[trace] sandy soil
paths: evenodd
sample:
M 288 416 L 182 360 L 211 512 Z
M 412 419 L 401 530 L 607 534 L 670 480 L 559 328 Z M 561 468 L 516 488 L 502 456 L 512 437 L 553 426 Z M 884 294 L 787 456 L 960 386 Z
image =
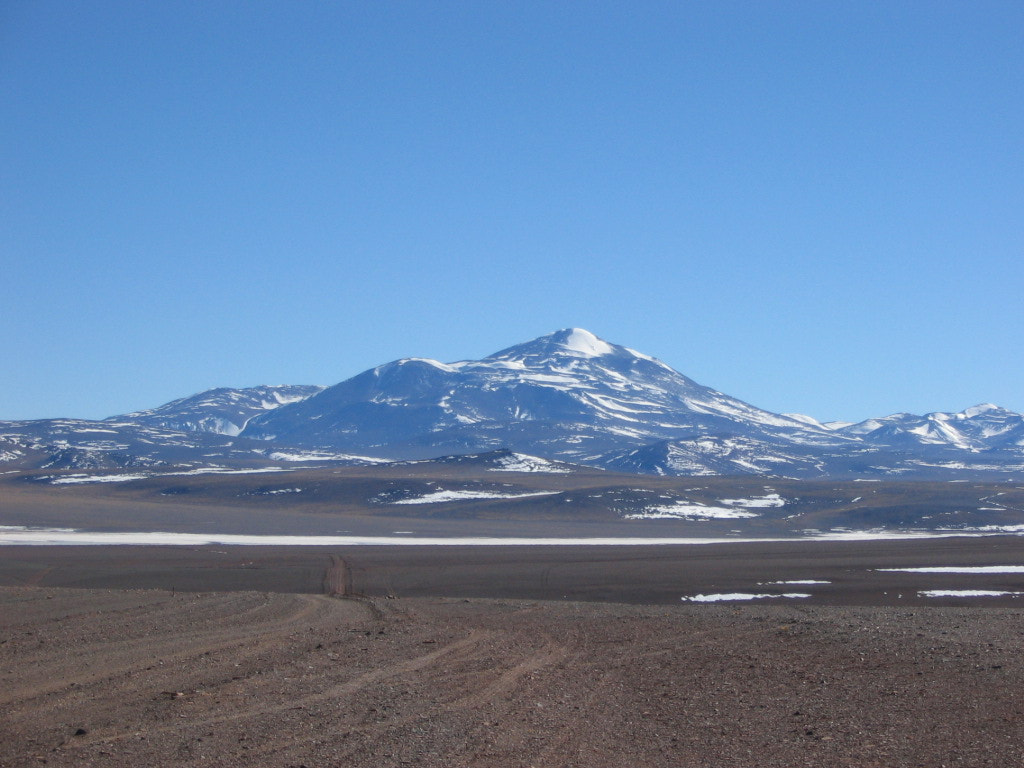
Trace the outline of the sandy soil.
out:
M 162 589 L 84 589 L 44 586 L 61 569 L 32 562 L 35 585 L 0 587 L 0 766 L 115 766 L 164 765 L 243 766 L 758 766 L 1018 766 L 1024 749 L 1024 612 L 1011 601 L 995 605 L 691 604 L 629 605 L 621 603 L 439 596 L 351 597 L 360 572 L 342 557 L 321 552 L 316 578 L 320 594 L 260 591 L 185 592 Z M 224 555 L 192 552 L 196 564 Z M 130 579 L 123 560 L 110 569 Z

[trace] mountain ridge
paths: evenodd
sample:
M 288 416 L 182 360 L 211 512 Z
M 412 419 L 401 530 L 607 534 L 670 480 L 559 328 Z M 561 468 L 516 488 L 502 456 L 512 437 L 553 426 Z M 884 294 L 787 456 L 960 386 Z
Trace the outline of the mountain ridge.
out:
M 220 387 L 206 390 L 187 397 L 176 399 L 156 408 L 110 417 L 104 421 L 117 421 L 130 420 L 151 426 L 198 432 L 209 432 L 233 436 L 238 435 L 255 415 L 304 399 L 325 389 L 321 386 L 305 385 L 261 385 L 239 389 Z
M 449 363 L 413 356 L 381 364 L 329 387 L 295 385 L 211 389 L 153 408 L 95 422 L 68 420 L 0 422 L 0 462 L 37 461 L 40 466 L 101 465 L 105 458 L 121 467 L 173 462 L 266 461 L 278 455 L 296 460 L 349 461 L 353 454 L 401 460 L 505 450 L 560 461 L 648 474 L 758 474 L 806 477 L 963 476 L 972 472 L 1009 477 L 1024 470 L 1024 416 L 986 402 L 956 413 L 898 414 L 855 422 L 822 423 L 809 416 L 770 412 L 700 384 L 652 356 L 607 341 L 581 328 L 565 328 L 480 358 Z

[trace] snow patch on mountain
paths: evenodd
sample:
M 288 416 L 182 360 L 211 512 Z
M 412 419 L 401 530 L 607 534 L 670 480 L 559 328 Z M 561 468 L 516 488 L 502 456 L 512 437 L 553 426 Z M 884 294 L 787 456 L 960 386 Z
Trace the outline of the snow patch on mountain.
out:
M 664 519 L 707 520 L 718 519 L 737 519 L 758 517 L 757 513 L 731 508 L 709 506 L 692 502 L 677 502 L 672 504 L 647 507 L 641 511 L 624 515 L 625 519 L 637 520 Z
M 586 357 L 598 357 L 615 353 L 614 347 L 588 331 L 580 328 L 571 328 L 562 343 L 567 351 Z
M 386 459 L 332 452 L 309 450 L 295 450 L 291 451 L 273 451 L 268 456 L 269 460 L 289 462 L 325 462 L 368 465 L 385 464 L 389 461 Z
M 569 467 L 538 457 L 513 452 L 507 455 L 496 458 L 495 462 L 497 466 L 489 468 L 488 471 L 522 472 L 531 473 L 562 474 L 567 474 L 572 471 Z
M 783 507 L 786 502 L 778 493 L 772 493 L 762 497 L 727 499 L 721 499 L 720 503 L 731 506 L 738 506 L 746 508 L 776 508 Z
M 817 429 L 822 429 L 827 430 L 831 428 L 827 425 L 820 422 L 816 419 L 808 415 L 791 413 L 780 414 L 787 419 L 811 426 Z

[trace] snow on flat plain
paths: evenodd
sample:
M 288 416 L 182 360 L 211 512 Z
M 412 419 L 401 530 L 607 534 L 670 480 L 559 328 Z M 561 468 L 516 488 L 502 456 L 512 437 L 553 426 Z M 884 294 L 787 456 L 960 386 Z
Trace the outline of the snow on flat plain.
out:
M 1002 565 L 1000 566 L 942 566 L 895 568 L 883 568 L 875 570 L 887 572 L 930 573 L 988 574 L 1024 573 L 1024 565 Z
M 761 599 L 772 599 L 787 598 L 791 599 L 808 598 L 812 596 L 808 593 L 785 593 L 779 594 L 757 593 L 719 593 L 715 594 L 700 594 L 692 596 L 685 596 L 680 599 L 685 602 L 696 602 L 745 601 Z
M 831 584 L 831 582 L 826 580 L 814 580 L 808 579 L 806 580 L 789 580 L 765 582 L 759 583 L 759 586 L 776 585 L 824 585 Z
M 595 537 L 589 538 L 459 537 L 369 536 L 341 535 L 259 535 L 218 533 L 138 532 L 96 532 L 67 528 L 33 527 L 14 525 L 0 525 L 0 545 L 165 545 L 198 546 L 213 544 L 236 546 L 648 546 L 669 545 L 748 544 L 776 542 L 807 543 L 851 540 L 848 534 L 818 533 L 797 538 L 761 537 L 757 538 L 725 537 Z M 951 537 L 949 533 L 875 531 L 863 537 L 878 540 L 891 540 Z M 990 534 L 967 534 L 974 537 Z
M 423 496 L 389 502 L 393 504 L 422 504 L 443 503 L 455 501 L 493 499 L 515 499 L 540 496 L 553 495 L 557 492 L 535 492 L 519 494 L 512 494 L 482 491 L 464 490 L 440 490 Z
M 633 545 L 637 546 L 726 543 L 744 540 L 721 538 L 503 538 L 479 537 L 417 537 L 405 535 L 379 536 L 336 535 L 332 536 L 213 534 L 162 532 L 94 532 L 71 529 L 33 528 L 19 526 L 0 527 L 0 545 L 170 545 L 189 546 L 216 545 L 261 546 L 609 546 Z
M 990 535 L 997 534 L 959 531 L 899 530 L 879 529 L 853 530 L 849 529 L 836 529 L 825 531 L 814 529 L 803 529 L 802 534 L 811 539 L 821 541 L 858 541 L 904 539 L 967 537 Z
M 1014 591 L 980 590 L 975 589 L 955 590 L 936 589 L 934 590 L 925 590 L 917 592 L 919 596 L 930 597 L 986 597 L 1019 596 L 1024 594 L 1024 592 Z

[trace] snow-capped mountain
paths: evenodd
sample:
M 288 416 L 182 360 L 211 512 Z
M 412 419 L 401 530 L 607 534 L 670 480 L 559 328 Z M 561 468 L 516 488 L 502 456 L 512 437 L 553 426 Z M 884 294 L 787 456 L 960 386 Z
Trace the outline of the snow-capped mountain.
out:
M 370 457 L 406 460 L 465 454 L 479 454 L 525 465 L 519 455 L 621 471 L 668 475 L 759 474 L 792 477 L 1019 477 L 1024 471 L 1024 416 L 986 403 L 958 413 L 898 414 L 857 423 L 821 423 L 808 416 L 768 412 L 695 382 L 651 356 L 603 340 L 582 329 L 570 327 L 476 360 L 445 363 L 423 358 L 407 358 L 384 364 L 330 387 L 292 386 L 210 390 L 151 409 L 96 422 L 66 419 L 0 423 L 0 462 L 24 466 L 82 468 L 292 462 L 364 462 Z
M 252 416 L 307 397 L 323 389 L 318 386 L 286 385 L 282 386 L 262 386 L 239 389 L 217 388 L 173 401 L 157 408 L 96 421 L 76 419 L 48 419 L 0 423 L 0 464 L 17 462 L 40 468 L 69 469 L 111 469 L 186 464 L 194 466 L 261 462 L 274 457 L 274 448 L 266 443 L 234 439 Z M 303 454 L 288 454 L 289 460 L 303 461 Z
M 287 443 L 347 450 L 376 451 L 410 458 L 454 451 L 476 452 L 505 447 L 531 454 L 578 462 L 597 462 L 605 452 L 659 441 L 713 435 L 761 436 L 804 445 L 837 445 L 851 439 L 797 419 L 767 412 L 694 382 L 653 357 L 605 341 L 584 330 L 571 327 L 501 351 L 478 361 L 446 363 L 420 358 L 403 359 L 374 368 L 303 401 L 253 418 L 242 435 Z
M 865 421 L 839 428 L 836 432 L 859 437 L 876 445 L 901 446 L 945 446 L 975 452 L 1001 448 L 1024 447 L 1024 416 L 991 404 L 982 404 L 957 413 L 931 413 L 924 416 L 902 413 Z
M 301 401 L 321 391 L 324 387 L 305 385 L 282 385 L 278 386 L 259 386 L 239 389 L 215 388 L 187 397 L 175 400 L 153 409 L 112 417 L 106 421 L 129 422 L 159 428 L 197 432 L 208 432 L 232 436 L 238 435 L 251 418 L 284 405 Z
M 129 421 L 106 420 L 49 419 L 0 423 L 0 460 L 9 463 L 17 462 L 35 468 L 72 469 L 111 469 L 183 464 L 204 465 L 263 459 L 267 447 L 255 443 L 247 448 L 244 441 L 213 433 L 178 430 L 142 425 Z

